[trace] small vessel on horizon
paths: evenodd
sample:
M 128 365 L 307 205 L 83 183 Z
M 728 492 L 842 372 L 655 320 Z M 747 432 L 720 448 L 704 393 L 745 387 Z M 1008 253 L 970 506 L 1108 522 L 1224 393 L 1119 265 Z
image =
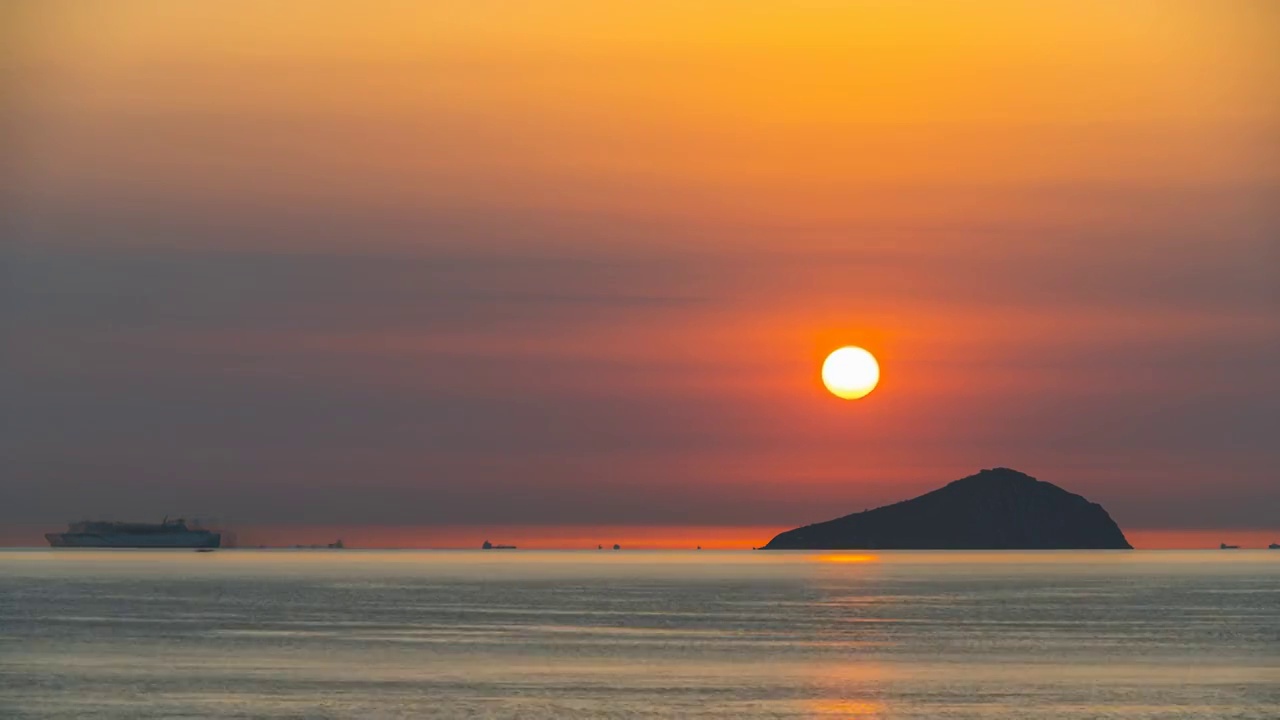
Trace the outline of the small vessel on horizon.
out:
M 292 546 L 295 549 L 345 549 L 345 545 L 342 539 L 338 539 L 334 542 L 325 544 L 318 544 L 304 545 L 300 544 Z
M 1268 549 L 1276 550 L 1274 549 L 1280 549 L 1280 543 L 1271 543 L 1268 547 Z
M 221 546 L 222 533 L 196 527 L 189 527 L 184 519 L 169 520 L 166 516 L 160 524 L 104 521 L 85 521 L 70 523 L 66 532 L 44 534 L 51 547 L 156 548 L 217 548 Z
M 482 543 L 482 549 L 487 550 L 495 549 L 498 550 L 513 550 L 518 548 L 514 545 L 495 545 L 487 540 Z
M 1233 545 L 1225 543 L 1220 543 L 1220 549 L 1238 549 L 1241 547 L 1238 545 Z

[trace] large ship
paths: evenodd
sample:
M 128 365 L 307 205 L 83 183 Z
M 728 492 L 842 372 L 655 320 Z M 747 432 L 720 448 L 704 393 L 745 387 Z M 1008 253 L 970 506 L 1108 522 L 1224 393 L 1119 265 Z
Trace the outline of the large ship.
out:
M 199 528 L 189 527 L 184 519 L 170 520 L 166 518 L 160 524 L 99 521 L 84 521 L 70 524 L 64 533 L 48 533 L 44 535 L 52 547 L 158 548 L 218 548 L 221 543 L 221 533 Z

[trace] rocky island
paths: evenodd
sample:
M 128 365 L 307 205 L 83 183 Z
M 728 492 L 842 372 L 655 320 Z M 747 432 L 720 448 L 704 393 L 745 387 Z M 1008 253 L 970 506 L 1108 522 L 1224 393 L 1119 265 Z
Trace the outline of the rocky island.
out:
M 1121 530 L 1101 506 L 1056 486 L 1008 468 L 987 469 L 910 500 L 786 531 L 773 538 L 763 549 L 955 549 L 959 550 L 1030 549 L 1132 549 Z

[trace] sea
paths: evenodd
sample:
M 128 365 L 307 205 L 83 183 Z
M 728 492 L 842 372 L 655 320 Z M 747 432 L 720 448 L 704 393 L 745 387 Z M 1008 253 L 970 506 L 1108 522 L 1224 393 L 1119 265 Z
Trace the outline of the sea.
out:
M 915 719 L 1280 718 L 1280 551 L 897 552 L 220 550 L 216 551 L 0 550 L 0 717 L 8 719 L 291 718 L 907 718 Z

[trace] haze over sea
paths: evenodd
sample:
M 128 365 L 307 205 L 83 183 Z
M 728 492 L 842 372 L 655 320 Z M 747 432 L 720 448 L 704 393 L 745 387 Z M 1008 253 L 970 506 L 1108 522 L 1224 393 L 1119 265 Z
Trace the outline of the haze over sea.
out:
M 58 551 L 0 550 L 0 716 L 7 718 L 184 718 L 633 717 L 763 718 L 820 716 L 866 718 L 1280 718 L 1280 551 L 982 552 L 456 551 Z

